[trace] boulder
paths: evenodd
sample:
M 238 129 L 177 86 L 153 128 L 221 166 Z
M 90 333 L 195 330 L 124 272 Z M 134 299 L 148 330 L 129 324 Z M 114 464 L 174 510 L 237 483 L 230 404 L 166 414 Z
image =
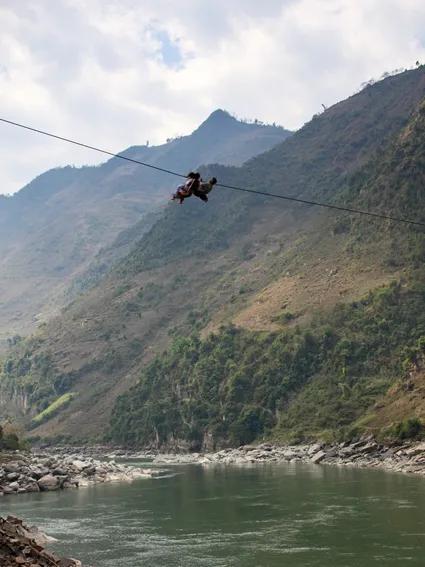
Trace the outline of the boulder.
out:
M 34 492 L 39 492 L 40 490 L 40 488 L 37 482 L 35 481 L 29 481 L 29 482 L 24 484 L 23 487 L 24 491 L 29 493 Z
M 88 466 L 89 464 L 86 462 L 77 459 L 72 462 L 72 466 L 79 472 L 80 472 Z
M 19 479 L 20 475 L 18 472 L 11 472 L 13 473 L 9 473 L 6 475 L 6 479 L 10 482 L 16 481 Z
M 425 454 L 425 442 L 423 442 L 409 448 L 405 450 L 405 454 L 409 457 L 412 457 L 417 455 L 423 453 Z
M 69 476 L 67 475 L 63 475 L 61 476 L 56 476 L 57 480 L 58 479 L 60 489 L 61 488 L 63 488 L 64 484 L 69 481 Z
M 29 475 L 37 480 L 48 474 L 50 472 L 48 468 L 42 467 L 34 467 L 30 469 L 30 471 Z
M 312 456 L 311 461 L 316 464 L 320 463 L 326 456 L 326 452 L 320 450 Z
M 66 469 L 58 467 L 59 468 L 55 468 L 50 472 L 55 476 L 67 476 L 67 474 L 68 474 Z
M 315 454 L 319 451 L 321 450 L 322 446 L 321 444 L 314 444 L 308 448 L 308 455 L 311 456 Z
M 10 463 L 5 463 L 3 466 L 3 470 L 7 473 L 15 473 L 19 472 L 19 464 L 16 462 L 8 462 Z
M 65 480 L 62 485 L 63 490 L 64 489 L 73 488 L 78 488 L 78 482 L 76 481 Z
M 362 453 L 370 453 L 375 451 L 378 450 L 379 447 L 375 442 L 371 441 L 362 447 L 361 450 Z
M 84 475 L 89 476 L 93 476 L 96 472 L 96 467 L 93 465 L 88 465 L 83 471 Z
M 59 489 L 60 487 L 60 483 L 59 478 L 53 475 L 49 474 L 48 474 L 40 478 L 37 482 L 39 487 L 41 491 L 54 491 Z

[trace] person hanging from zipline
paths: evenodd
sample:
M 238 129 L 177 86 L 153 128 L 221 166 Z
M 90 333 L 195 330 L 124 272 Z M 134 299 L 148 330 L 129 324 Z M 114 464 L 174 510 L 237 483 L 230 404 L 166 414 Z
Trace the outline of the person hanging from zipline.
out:
M 193 192 L 199 188 L 201 180 L 200 178 L 200 174 L 195 172 L 190 172 L 187 176 L 187 181 L 183 184 L 177 187 L 176 192 L 172 196 L 172 200 L 178 200 L 181 205 L 185 199 L 190 197 L 193 193 Z
M 202 179 L 199 185 L 199 186 L 193 188 L 192 191 L 193 195 L 199 198 L 203 201 L 208 203 L 208 195 L 216 184 L 218 180 L 214 177 L 213 177 L 207 182 L 203 182 Z

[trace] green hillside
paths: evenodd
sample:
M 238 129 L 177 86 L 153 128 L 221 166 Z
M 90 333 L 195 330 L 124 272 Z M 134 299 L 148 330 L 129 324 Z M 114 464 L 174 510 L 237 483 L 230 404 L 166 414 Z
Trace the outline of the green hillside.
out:
M 331 313 L 316 316 L 314 322 L 306 328 L 297 328 L 276 333 L 254 332 L 228 327 L 202 341 L 197 336 L 177 338 L 167 353 L 157 358 L 142 372 L 140 382 L 118 400 L 111 419 L 111 436 L 114 441 L 126 444 L 177 447 L 181 445 L 198 450 L 208 445 L 211 449 L 226 445 L 238 445 L 268 436 L 300 441 L 313 438 L 340 439 L 361 433 L 370 420 L 362 421 L 376 401 L 397 381 L 405 378 L 409 366 L 416 357 L 425 355 L 425 285 L 417 280 L 405 289 L 397 283 L 379 289 L 357 302 L 335 308 Z
M 30 340 L 19 343 L 5 359 L 0 400 L 12 407 L 39 437 L 70 440 L 101 439 L 107 430 L 111 439 L 137 444 L 207 446 L 241 442 L 243 431 L 252 439 L 266 435 L 280 438 L 348 435 L 362 424 L 382 432 L 424 412 L 414 383 L 408 398 L 402 382 L 409 373 L 406 350 L 419 360 L 423 334 L 421 273 L 424 243 L 422 230 L 251 196 L 217 188 L 207 205 L 193 198 L 181 207 L 173 203 L 97 286 L 78 298 Z M 423 220 L 423 170 L 425 72 L 420 68 L 387 79 L 328 109 L 283 143 L 239 168 L 216 166 L 205 170 L 226 183 L 315 198 Z M 73 396 L 38 425 L 30 420 L 70 392 Z M 329 400 L 322 413 L 312 404 L 315 399 Z M 386 395 L 390 390 L 399 401 L 397 412 Z M 415 371 L 418 385 L 422 381 L 420 363 Z
M 315 438 L 339 439 L 370 431 L 383 436 L 394 437 L 404 431 L 404 423 L 416 424 L 412 431 L 416 436 L 425 430 L 425 403 L 405 415 L 403 422 L 389 421 L 373 428 L 379 400 L 395 385 L 409 384 L 410 393 L 419 386 L 410 380 L 410 372 L 425 356 L 425 231 L 419 228 L 347 217 L 335 225 L 346 234 L 346 249 L 361 255 L 368 254 L 373 242 L 378 240 L 382 259 L 387 265 L 405 269 L 402 276 L 348 304 L 338 304 L 330 310 L 314 310 L 311 323 L 276 332 L 248 331 L 231 327 L 224 328 L 202 340 L 198 336 L 178 337 L 166 353 L 158 357 L 143 371 L 139 383 L 118 399 L 111 419 L 111 435 L 113 440 L 121 443 L 175 446 L 181 444 L 198 450 L 208 444 L 212 447 L 248 443 L 264 436 L 300 440 Z M 350 179 L 341 198 L 349 204 L 425 222 L 425 99 L 403 130 L 384 152 L 379 153 Z M 287 311 L 282 320 L 291 321 L 294 315 Z

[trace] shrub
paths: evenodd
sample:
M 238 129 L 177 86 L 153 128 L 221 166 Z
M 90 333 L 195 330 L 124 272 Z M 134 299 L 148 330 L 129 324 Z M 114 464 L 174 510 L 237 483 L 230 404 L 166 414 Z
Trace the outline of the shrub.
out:
M 425 428 L 421 420 L 415 417 L 412 417 L 400 422 L 391 428 L 390 432 L 389 430 L 390 435 L 400 440 L 414 439 L 418 439 L 422 438 L 425 432 Z

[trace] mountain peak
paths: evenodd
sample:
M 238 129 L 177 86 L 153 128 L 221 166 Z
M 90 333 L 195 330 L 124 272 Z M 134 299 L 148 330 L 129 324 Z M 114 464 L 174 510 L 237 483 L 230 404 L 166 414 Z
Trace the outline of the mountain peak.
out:
M 225 110 L 221 109 L 216 109 L 216 110 L 212 112 L 209 116 L 206 121 L 215 120 L 229 120 L 233 121 L 236 120 L 235 118 L 230 115 L 230 113 Z
M 239 122 L 226 111 L 222 109 L 217 109 L 211 113 L 205 121 L 201 123 L 197 130 L 203 130 L 207 128 L 211 128 L 221 127 Z

